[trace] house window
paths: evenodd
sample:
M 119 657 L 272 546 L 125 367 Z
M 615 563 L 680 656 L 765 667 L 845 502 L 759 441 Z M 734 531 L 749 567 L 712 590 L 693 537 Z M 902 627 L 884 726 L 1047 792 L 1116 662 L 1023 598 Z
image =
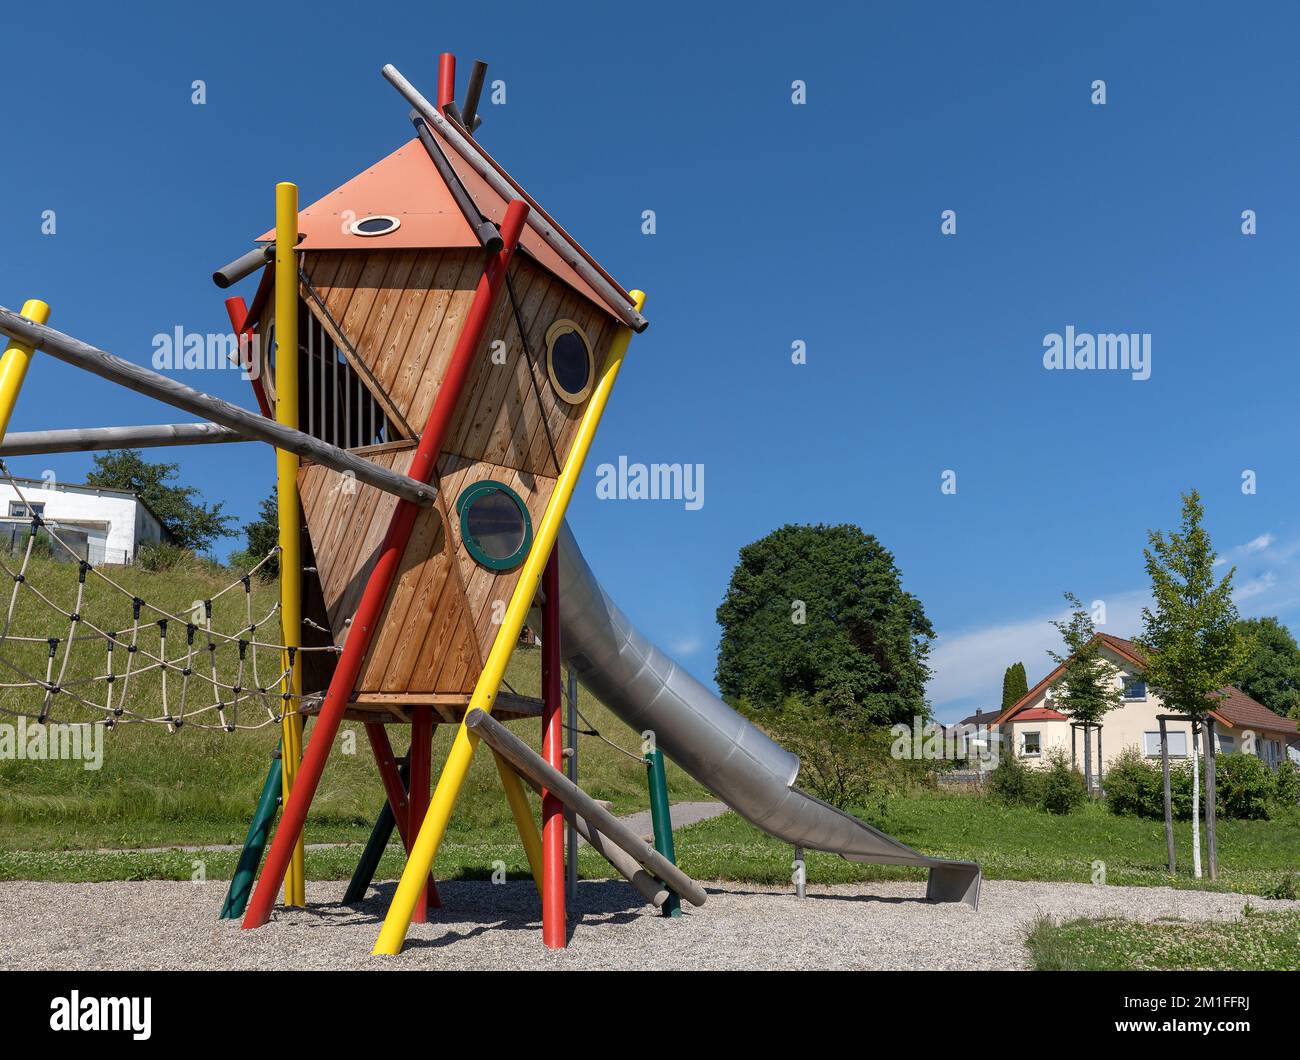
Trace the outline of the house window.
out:
M 1041 731 L 1024 731 L 1021 737 L 1021 754 L 1025 757 L 1041 757 L 1042 752 L 1041 735 Z
M 1124 679 L 1123 690 L 1123 699 L 1127 701 L 1144 701 L 1147 697 L 1147 685 L 1144 679 L 1133 677 L 1129 677 Z
M 1186 758 L 1188 754 L 1188 735 L 1186 731 L 1176 730 L 1167 731 L 1169 758 Z M 1144 755 L 1149 758 L 1160 758 L 1160 735 L 1159 730 L 1144 732 Z
M 1216 732 L 1219 753 L 1227 754 L 1232 753 L 1236 750 L 1236 744 L 1235 737 Z
M 594 358 L 589 340 L 581 328 L 572 320 L 562 319 L 552 324 L 546 335 L 547 359 L 547 370 L 553 388 L 564 401 L 571 404 L 581 404 L 590 394 L 594 379 Z
M 9 517 L 14 518 L 29 518 L 33 516 L 43 517 L 45 508 L 45 502 L 33 503 L 26 503 L 19 501 L 9 501 Z

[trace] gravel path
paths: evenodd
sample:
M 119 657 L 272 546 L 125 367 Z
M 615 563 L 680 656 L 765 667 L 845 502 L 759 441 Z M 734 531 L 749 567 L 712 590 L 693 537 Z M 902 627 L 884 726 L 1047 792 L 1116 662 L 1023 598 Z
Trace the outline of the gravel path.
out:
M 736 884 L 708 884 L 708 903 L 673 922 L 652 914 L 623 881 L 585 881 L 580 885 L 570 945 L 566 951 L 547 952 L 541 944 L 538 905 L 533 888 L 519 880 L 500 886 L 477 881 L 439 883 L 445 906 L 427 925 L 414 925 L 402 955 L 375 959 L 369 955 L 394 885 L 386 882 L 360 907 L 339 905 L 345 882 L 308 884 L 309 910 L 277 912 L 269 926 L 243 933 L 237 923 L 216 919 L 227 884 L 150 881 L 89 884 L 0 882 L 0 969 L 504 969 L 1017 969 L 1027 965 L 1022 937 L 1040 911 L 1060 918 L 1107 915 L 1141 919 L 1234 919 L 1248 901 L 1262 909 L 1300 909 L 1300 902 L 1165 888 L 1099 887 L 1081 884 L 986 881 L 978 914 L 961 905 L 928 905 L 921 882 L 879 882 L 810 889 L 803 902 L 784 890 Z
M 728 811 L 729 807 L 724 803 L 715 801 L 676 802 L 669 808 L 674 832 L 689 825 L 720 816 Z M 637 835 L 649 835 L 654 831 L 649 809 L 620 817 Z

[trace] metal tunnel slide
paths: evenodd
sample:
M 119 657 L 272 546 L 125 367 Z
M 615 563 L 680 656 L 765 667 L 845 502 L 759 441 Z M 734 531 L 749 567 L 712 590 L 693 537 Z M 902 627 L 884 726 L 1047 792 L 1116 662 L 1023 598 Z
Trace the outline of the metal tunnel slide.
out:
M 728 706 L 638 631 L 600 586 L 566 522 L 559 535 L 561 652 L 584 686 L 636 732 L 654 731 L 657 745 L 682 768 L 753 825 L 793 846 L 835 853 L 852 861 L 928 868 L 928 900 L 961 902 L 977 908 L 982 873 L 977 863 L 927 857 L 873 827 L 795 787 L 801 761 Z

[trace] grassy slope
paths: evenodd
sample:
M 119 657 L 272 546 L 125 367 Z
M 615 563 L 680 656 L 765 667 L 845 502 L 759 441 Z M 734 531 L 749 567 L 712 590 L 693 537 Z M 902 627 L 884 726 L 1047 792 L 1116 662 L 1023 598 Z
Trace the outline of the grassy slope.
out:
M 236 734 L 190 729 L 169 735 L 161 726 L 125 725 L 106 735 L 103 769 L 89 772 L 80 762 L 0 760 L 0 850 L 42 850 L 241 843 L 278 736 L 276 726 Z M 383 797 L 362 727 L 348 722 L 340 736 L 308 820 L 309 842 L 364 842 Z M 643 767 L 591 736 L 580 740 L 580 782 L 596 797 L 610 800 L 620 813 L 645 808 L 647 800 Z M 487 833 L 513 837 L 512 826 L 489 755 L 479 755 L 450 828 L 449 840 L 463 843 Z M 172 613 L 182 613 L 229 582 L 228 573 L 199 570 L 161 575 L 132 569 L 114 569 L 114 579 Z M 129 624 L 130 602 L 91 579 L 82 612 L 103 628 L 119 629 Z M 70 607 L 76 582 L 76 567 L 33 561 L 30 582 Z M 622 748 L 636 749 L 637 736 L 590 697 L 582 695 L 579 706 L 591 723 Z M 520 693 L 537 694 L 540 687 L 539 652 L 521 649 L 515 656 L 507 678 Z M 43 636 L 64 623 L 50 619 L 53 612 L 31 599 L 18 609 L 18 633 Z M 242 622 L 242 590 L 217 602 L 215 628 L 229 631 Z M 156 675 L 136 685 L 130 699 L 144 712 L 157 713 L 159 700 Z M 676 798 L 703 798 L 705 791 L 670 764 L 669 782 Z M 85 646 L 83 672 L 103 672 L 103 642 Z M 0 692 L 0 705 L 33 710 L 33 692 Z M 255 586 L 254 613 L 262 615 L 274 602 L 273 586 Z M 444 725 L 437 730 L 434 765 L 444 756 L 454 731 Z M 51 720 L 84 720 L 93 715 L 63 705 Z M 11 658 L 33 650 L 10 643 L 0 646 L 0 654 Z M 537 721 L 512 724 L 536 744 Z M 391 729 L 397 753 L 405 751 L 406 733 L 399 725 Z M 223 673 L 232 674 L 230 661 L 223 660 Z M 0 874 L 15 876 L 11 863 Z M 257 713 L 246 706 L 247 720 Z
M 1247 915 L 1232 923 L 1168 921 L 1146 924 L 1114 919 L 1080 919 L 1057 925 L 1048 918 L 1041 919 L 1029 934 L 1026 942 L 1038 970 L 1259 970 L 1292 971 L 1300 966 L 1300 913 L 1260 914 L 1247 909 Z

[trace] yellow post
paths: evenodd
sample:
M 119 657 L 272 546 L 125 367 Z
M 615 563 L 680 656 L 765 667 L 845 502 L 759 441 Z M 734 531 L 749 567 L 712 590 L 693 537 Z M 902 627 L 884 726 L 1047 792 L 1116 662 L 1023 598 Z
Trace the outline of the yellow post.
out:
M 521 780 L 510 764 L 494 752 L 496 764 L 503 788 L 520 836 L 539 895 L 543 893 L 542 854 L 541 837 L 535 821 Z
M 288 712 L 282 722 L 282 797 L 287 805 L 302 753 L 303 720 L 300 712 L 302 689 L 302 659 L 298 651 L 291 664 L 288 649 L 301 647 L 301 590 L 300 503 L 297 486 L 299 456 L 286 450 L 276 449 L 282 645 L 282 670 L 291 670 L 281 689 L 290 696 L 281 703 Z M 298 203 L 297 186 L 283 181 L 276 186 L 275 311 L 275 415 L 278 422 L 295 429 L 299 427 L 298 394 L 299 364 L 298 327 L 299 273 L 296 248 L 298 241 Z M 284 900 L 286 906 L 305 906 L 304 845 L 300 835 L 285 875 Z
M 12 339 L 0 359 L 0 442 L 4 438 L 33 353 L 33 348 Z M 43 325 L 48 322 L 50 311 L 48 304 L 35 298 L 24 302 L 20 315 L 24 318 Z
M 510 657 L 532 604 L 591 444 L 628 348 L 632 330 L 623 327 L 614 338 L 599 380 L 586 407 L 569 455 L 539 525 L 515 589 L 466 711 L 480 708 L 490 713 Z M 461 790 L 478 740 L 462 722 L 443 768 L 429 808 L 408 859 L 373 952 L 377 954 L 397 954 L 401 949 L 424 879 L 428 876 L 457 798 Z M 631 291 L 637 311 L 644 306 L 645 294 L 639 291 Z

